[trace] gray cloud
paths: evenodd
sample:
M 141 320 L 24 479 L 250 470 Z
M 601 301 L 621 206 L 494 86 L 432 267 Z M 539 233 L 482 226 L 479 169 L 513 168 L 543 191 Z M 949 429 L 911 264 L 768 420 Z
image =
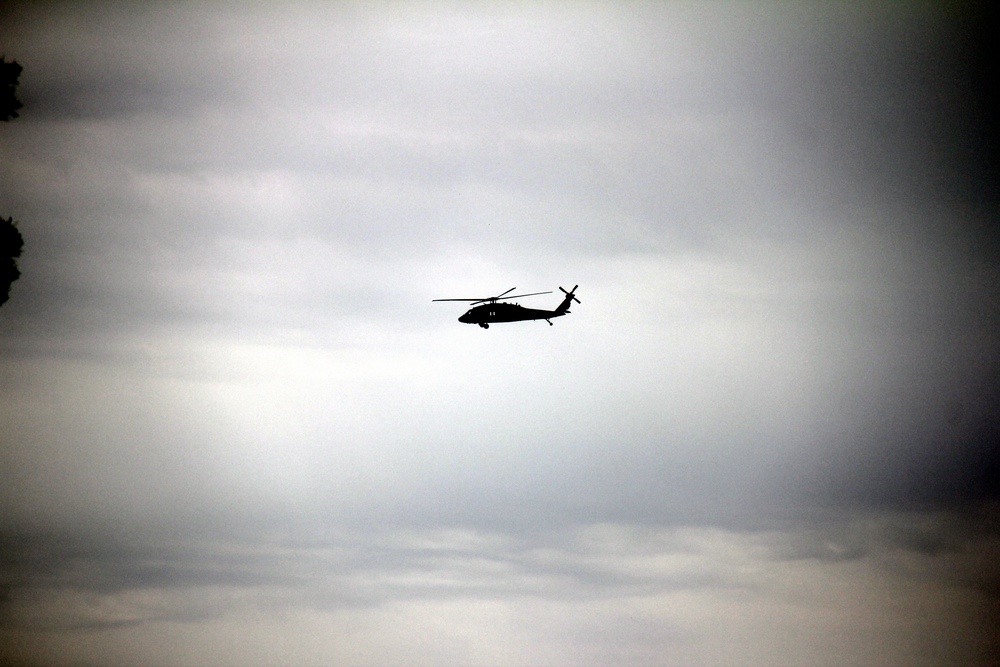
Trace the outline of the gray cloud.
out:
M 0 435 L 4 579 L 3 634 L 29 648 L 6 656 L 28 662 L 201 662 L 235 636 L 234 664 L 277 662 L 275 637 L 297 637 L 300 663 L 584 663 L 793 662 L 970 662 L 996 648 L 980 630 L 964 649 L 956 639 L 996 615 L 993 517 L 997 491 L 997 282 L 989 151 L 982 107 L 975 14 L 916 7 L 630 6 L 488 8 L 304 3 L 280 7 L 8 7 L 3 48 L 24 65 L 22 119 L 5 125 L 0 196 L 27 238 L 20 282 L 0 313 Z M 463 305 L 430 303 L 436 298 L 577 285 L 582 303 L 557 323 L 476 329 L 455 323 Z M 174 624 L 190 641 L 158 645 L 165 624 Z M 413 636 L 449 638 L 415 654 Z
M 746 533 L 692 527 L 671 529 L 596 525 L 520 537 L 460 530 L 305 533 L 291 542 L 271 540 L 190 542 L 181 547 L 120 545 L 43 540 L 4 545 L 11 557 L 5 569 L 4 632 L 88 632 L 96 646 L 107 645 L 108 633 L 127 626 L 139 638 L 163 623 L 203 624 L 238 615 L 308 609 L 315 613 L 381 614 L 401 604 L 428 611 L 441 604 L 506 605 L 517 618 L 530 618 L 531 607 L 571 604 L 577 608 L 562 632 L 586 637 L 592 650 L 616 651 L 618 623 L 647 661 L 656 656 L 676 656 L 697 631 L 688 614 L 717 613 L 724 628 L 726 599 L 780 615 L 787 604 L 801 620 L 821 612 L 834 629 L 855 628 L 851 641 L 869 642 L 869 632 L 851 624 L 850 615 L 861 613 L 868 622 L 878 595 L 909 596 L 914 586 L 969 608 L 968 615 L 953 615 L 948 621 L 965 632 L 963 646 L 949 644 L 947 628 L 926 629 L 943 644 L 934 649 L 935 658 L 947 662 L 988 656 L 991 634 L 977 629 L 976 613 L 996 604 L 995 532 L 984 535 L 980 517 L 912 514 L 824 520 L 821 526 Z M 915 608 L 895 612 L 890 634 L 881 636 L 898 655 L 916 655 L 906 633 L 920 630 L 925 612 L 940 614 L 933 599 L 910 598 Z M 789 640 L 776 655 L 797 655 L 810 650 L 808 641 Z M 774 651 L 764 636 L 743 645 L 749 651 Z M 668 613 L 663 604 L 687 605 L 687 614 Z M 853 588 L 872 585 L 871 598 Z M 630 600 L 631 611 L 614 606 Z M 421 652 L 413 657 L 423 660 L 434 654 Z M 345 640 L 336 629 L 334 641 Z M 853 593 L 844 598 L 845 584 Z

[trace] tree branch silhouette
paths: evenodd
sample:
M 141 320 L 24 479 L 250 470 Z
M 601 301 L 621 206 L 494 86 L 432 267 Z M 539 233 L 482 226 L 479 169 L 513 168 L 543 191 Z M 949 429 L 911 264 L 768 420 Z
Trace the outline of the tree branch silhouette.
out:
M 21 255 L 24 243 L 23 238 L 13 218 L 0 218 L 0 306 L 9 299 L 11 284 L 21 276 L 15 260 Z M 8 61 L 0 56 L 0 120 L 7 121 L 15 119 L 19 116 L 18 111 L 22 106 L 16 95 L 16 90 L 23 67 L 15 61 Z
M 21 275 L 15 260 L 21 255 L 23 245 L 23 239 L 13 218 L 0 219 L 0 306 L 8 300 L 11 285 Z
M 23 106 L 16 96 L 16 89 L 22 69 L 21 65 L 14 61 L 8 62 L 0 56 L 0 120 L 9 121 L 19 117 L 17 111 Z

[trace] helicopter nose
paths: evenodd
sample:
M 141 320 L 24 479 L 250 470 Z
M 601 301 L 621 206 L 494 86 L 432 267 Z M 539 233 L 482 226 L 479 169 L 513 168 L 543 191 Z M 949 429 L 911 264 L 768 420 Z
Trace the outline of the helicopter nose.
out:
M 464 314 L 458 318 L 458 321 L 462 323 L 468 323 L 468 314 Z

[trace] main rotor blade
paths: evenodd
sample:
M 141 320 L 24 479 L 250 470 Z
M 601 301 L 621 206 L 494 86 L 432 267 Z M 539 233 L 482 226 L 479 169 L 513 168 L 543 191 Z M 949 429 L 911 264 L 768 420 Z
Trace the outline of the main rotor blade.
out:
M 449 301 L 458 301 L 475 302 L 483 300 L 476 297 L 476 299 L 458 298 L 449 298 L 447 299 L 433 299 L 432 302 Z
M 488 297 L 472 298 L 466 299 L 467 298 L 436 299 L 431 301 L 466 301 L 476 303 L 482 303 L 499 300 L 500 299 L 510 292 L 516 289 L 516 287 L 512 287 L 499 295 Z M 510 299 L 514 297 L 506 297 Z
M 492 297 L 475 303 L 488 303 L 486 302 L 494 303 L 500 300 L 508 300 L 516 298 L 551 293 L 551 291 L 545 292 L 523 294 L 506 296 L 501 295 L 496 297 Z M 507 292 L 503 293 L 507 295 Z
M 552 291 L 547 291 L 545 292 L 531 293 L 525 294 L 513 295 L 503 298 L 508 299 L 538 295 L 547 294 L 552 293 Z
M 500 300 L 504 300 L 553 293 L 550 291 L 505 296 L 517 288 L 513 287 L 498 295 L 484 298 L 457 298 L 433 299 L 432 302 L 455 301 L 460 301 L 471 302 L 475 304 L 481 303 L 494 302 Z
M 516 289 L 516 287 L 513 287 L 498 295 L 486 298 L 481 299 L 476 301 L 474 305 L 480 303 L 495 302 L 504 298 L 513 298 L 503 296 L 507 294 Z

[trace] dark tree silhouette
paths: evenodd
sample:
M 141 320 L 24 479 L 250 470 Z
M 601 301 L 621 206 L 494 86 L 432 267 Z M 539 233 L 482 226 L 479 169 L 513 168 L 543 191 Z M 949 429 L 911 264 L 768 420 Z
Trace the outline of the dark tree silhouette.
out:
M 15 61 L 8 62 L 0 56 L 0 120 L 8 121 L 19 117 L 17 111 L 23 106 L 16 96 L 16 91 L 19 77 L 22 71 L 22 66 Z
M 4 219 L 0 217 L 0 306 L 8 300 L 11 284 L 21 275 L 15 260 L 21 255 L 23 245 L 23 239 L 16 225 L 15 221 L 11 218 Z
M 20 275 L 15 259 L 20 257 L 23 246 L 23 238 L 12 218 L 0 219 L 0 306 L 8 300 L 11 285 Z M 0 56 L 0 120 L 9 121 L 18 117 L 17 111 L 22 105 L 15 95 L 22 68 L 16 61 L 8 62 Z

